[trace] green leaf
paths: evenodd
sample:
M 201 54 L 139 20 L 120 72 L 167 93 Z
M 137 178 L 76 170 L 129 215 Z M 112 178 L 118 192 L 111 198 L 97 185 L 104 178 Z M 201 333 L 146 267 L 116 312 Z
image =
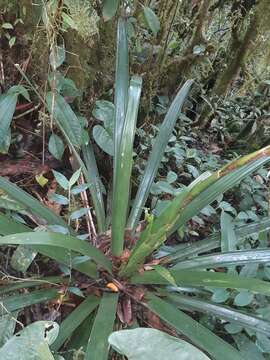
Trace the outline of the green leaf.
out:
M 17 38 L 14 36 L 10 38 L 9 41 L 9 47 L 11 48 L 15 45 L 16 41 Z
M 86 169 L 82 168 L 85 177 L 89 185 L 89 188 L 94 206 L 96 216 L 98 225 L 99 232 L 104 232 L 106 227 L 105 214 L 104 203 L 103 198 L 102 183 L 99 174 L 97 166 L 95 157 L 91 143 L 86 146 L 82 147 L 83 156 L 85 163 Z
M 64 343 L 80 325 L 95 309 L 99 303 L 99 299 L 93 296 L 89 296 L 74 310 L 72 312 L 60 325 L 59 334 L 56 340 L 51 347 L 53 351 L 58 351 Z
M 115 188 L 116 178 L 116 172 L 117 164 L 120 160 L 121 153 L 120 152 L 120 142 L 122 137 L 122 133 L 125 121 L 127 105 L 128 103 L 129 75 L 128 43 L 127 37 L 126 22 L 123 18 L 119 18 L 118 22 L 117 31 L 117 42 L 116 59 L 115 82 L 114 86 L 115 90 L 114 102 L 115 106 L 114 129 L 114 148 L 113 171 L 113 189 Z
M 134 198 L 132 209 L 129 218 L 128 223 L 128 227 L 134 230 L 136 227 L 140 218 L 143 208 L 148 197 L 149 193 L 162 159 L 165 150 L 174 128 L 178 118 L 181 112 L 182 107 L 186 99 L 192 85 L 194 81 L 188 80 L 182 87 L 176 96 L 171 105 L 160 128 L 159 132 L 156 138 L 144 172 L 144 174 L 138 189 L 135 199 Z
M 63 219 L 59 216 L 55 214 L 55 213 L 44 206 L 37 200 L 33 197 L 21 189 L 4 178 L 0 176 L 0 188 L 6 193 L 13 199 L 23 206 L 34 215 L 38 216 L 47 221 L 47 223 L 53 225 L 57 224 L 62 226 L 67 227 L 67 225 Z
M 3 23 L 2 26 L 3 29 L 8 29 L 9 30 L 14 29 L 13 25 L 10 23 Z
M 52 133 L 49 140 L 48 147 L 49 151 L 57 160 L 61 160 L 62 157 L 64 152 L 64 145 L 62 139 L 58 136 L 56 134 Z
M 235 325 L 247 328 L 268 335 L 270 334 L 270 322 L 255 316 L 253 314 L 241 312 L 227 306 L 223 306 L 219 305 L 200 299 L 193 297 L 184 296 L 179 294 L 175 295 L 170 294 L 167 298 L 169 301 L 178 306 L 184 310 L 189 309 L 189 311 L 196 311 L 228 321 Z
M 242 291 L 238 293 L 234 299 L 234 305 L 242 307 L 242 306 L 246 306 L 250 304 L 252 301 L 254 297 L 255 296 L 251 293 L 247 291 Z M 268 334 L 269 336 L 270 334 L 270 330 Z
M 131 330 L 123 330 L 112 333 L 109 338 L 109 342 L 114 349 L 121 354 L 126 356 L 130 360 L 153 360 L 176 359 L 211 360 L 204 353 L 192 345 L 185 341 L 167 334 L 158 330 L 149 328 L 139 328 Z
M 81 125 L 77 117 L 73 111 L 70 106 L 61 95 L 49 92 L 46 97 L 46 102 L 48 110 L 52 115 L 56 122 L 58 126 L 66 138 L 71 142 L 74 147 L 80 147 L 82 140 L 81 135 L 82 131 Z
M 114 256 L 120 256 L 123 250 L 124 238 L 124 234 L 126 223 L 127 212 L 129 207 L 130 182 L 133 160 L 133 144 L 140 99 L 142 84 L 142 79 L 136 76 L 131 79 L 128 98 L 128 104 L 125 122 L 123 127 L 118 151 L 120 155 L 116 163 L 115 176 L 112 207 L 112 252 Z
M 103 3 L 103 7 L 102 12 L 104 20 L 107 21 L 113 17 L 116 13 L 119 6 L 119 0 L 104 0 Z
M 50 64 L 53 70 L 56 71 L 56 69 L 62 65 L 65 60 L 65 49 L 64 44 L 59 46 L 60 45 L 53 44 L 52 47 L 49 57 Z
M 218 196 L 237 184 L 244 178 L 259 168 L 270 160 L 270 148 L 269 146 L 256 152 L 233 161 L 215 173 L 199 181 L 197 179 L 188 187 L 183 189 L 180 193 L 154 221 L 151 225 L 151 230 L 146 228 L 141 234 L 138 242 L 132 251 L 128 264 L 122 269 L 121 274 L 126 276 L 132 273 L 135 269 L 139 267 L 143 260 L 162 244 L 171 233 L 180 228 L 189 220 L 196 215 L 207 205 L 213 202 Z
M 77 169 L 71 177 L 69 181 L 69 187 L 71 188 L 78 180 L 81 174 L 81 170 L 82 171 L 80 167 L 79 169 Z
M 256 344 L 259 349 L 263 352 L 265 352 L 270 353 L 270 341 L 269 337 L 263 334 L 259 334 L 258 332 L 257 337 L 257 339 Z
M 69 199 L 66 197 L 62 195 L 55 193 L 53 193 L 48 196 L 49 200 L 57 203 L 63 205 L 68 205 L 69 203 Z
M 80 218 L 85 215 L 86 215 L 89 210 L 88 208 L 82 208 L 80 209 L 75 211 L 71 213 L 70 218 L 70 220 L 75 220 Z
M 177 180 L 177 176 L 178 177 L 176 173 L 172 171 L 169 171 L 167 175 L 166 180 L 169 184 L 173 183 Z
M 11 264 L 12 268 L 18 271 L 25 273 L 35 258 L 37 254 L 37 252 L 32 249 L 29 248 L 24 246 L 18 246 L 14 253 L 13 253 L 10 264 Z
M 59 327 L 57 323 L 50 321 L 39 321 L 29 325 L 25 328 L 17 333 L 10 339 L 6 342 L 4 346 L 0 349 L 0 354 L 1 360 L 17 360 L 19 355 L 20 360 L 28 360 L 32 359 L 41 360 L 54 360 L 53 356 L 49 349 L 49 345 L 53 343 L 57 336 L 58 335 Z
M 245 360 L 265 360 L 265 358 L 258 348 L 255 343 L 242 333 L 233 337 L 235 341 L 240 352 Z
M 70 267 L 71 263 L 73 268 L 93 278 L 97 278 L 97 271 L 96 266 L 93 262 L 89 260 L 79 264 L 73 262 L 73 259 L 77 257 L 70 250 L 58 247 L 45 246 L 41 246 L 35 245 L 37 246 L 31 246 L 32 250 L 36 251 L 48 257 L 57 261 L 58 263 L 63 264 Z M 16 233 L 22 233 L 30 231 L 31 229 L 24 225 L 20 223 L 18 223 L 11 219 L 0 213 L 0 234 L 5 235 L 10 235 Z M 63 229 L 67 229 L 64 226 Z
M 111 273 L 111 264 L 109 260 L 104 256 L 102 252 L 90 244 L 70 236 L 57 233 L 33 232 L 29 232 L 27 233 L 23 233 L 6 236 L 0 238 L 0 244 L 4 245 L 5 244 L 24 245 L 33 246 L 33 245 L 57 247 L 63 248 L 67 250 L 72 250 L 77 252 L 83 255 L 87 255 L 94 261 L 98 264 L 102 266 Z
M 43 187 L 48 183 L 48 179 L 46 178 L 41 174 L 37 175 L 36 174 L 35 178 L 38 184 L 42 187 Z
M 27 294 L 19 294 L 10 296 L 3 299 L 0 303 L 0 314 L 2 313 L 4 315 L 11 312 L 18 310 L 23 309 L 26 307 L 36 304 L 48 301 L 55 299 L 59 297 L 59 292 L 55 289 L 44 289 L 40 290 L 37 290 Z
M 67 289 L 68 293 L 69 292 L 76 295 L 77 296 L 84 298 L 85 298 L 85 297 L 82 290 L 80 288 L 73 286 L 69 287 Z
M 206 268 L 225 267 L 242 265 L 256 263 L 261 264 L 270 262 L 270 250 L 266 249 L 255 249 L 253 250 L 243 250 L 235 251 L 224 253 L 219 253 L 211 255 L 207 255 L 191 258 L 193 259 L 178 262 L 173 268 L 176 269 L 183 269 Z
M 238 324 L 234 324 L 228 323 L 227 325 L 226 323 L 224 327 L 226 331 L 230 334 L 235 334 L 240 333 L 243 329 L 243 327 L 242 326 Z
M 235 234 L 233 222 L 233 218 L 228 214 L 224 211 L 222 211 L 221 216 L 220 222 L 221 224 L 221 246 L 222 252 L 231 251 L 236 250 L 237 239 Z
M 60 186 L 65 190 L 68 190 L 69 188 L 69 182 L 67 178 L 62 174 L 59 172 L 55 170 L 52 170 L 53 174 L 55 178 L 55 179 Z
M 75 195 L 79 194 L 85 191 L 89 188 L 89 184 L 80 184 L 80 185 L 73 187 L 71 191 L 72 194 Z
M 11 92 L 11 93 L 4 94 L 0 96 L 0 152 L 3 153 L 7 153 L 9 148 L 11 138 L 10 133 L 10 126 L 14 112 L 15 112 L 16 105 L 18 97 L 18 94 L 16 93 Z
M 22 85 L 15 85 L 11 87 L 10 87 L 7 93 L 7 94 L 20 95 L 24 97 L 24 98 L 30 102 L 30 97 L 28 92 L 26 88 Z
M 193 286 L 206 287 L 243 289 L 250 290 L 251 292 L 263 294 L 269 296 L 270 290 L 269 282 L 257 279 L 237 276 L 224 273 L 209 271 L 176 270 L 171 270 L 170 272 L 173 277 L 178 285 L 179 286 L 186 286 L 184 285 Z M 140 275 L 134 275 L 131 279 L 131 283 L 136 284 L 145 284 L 168 285 L 169 283 L 167 280 L 155 271 L 147 271 Z
M 72 360 L 76 359 L 76 355 L 80 360 L 80 357 L 84 358 L 89 337 L 89 332 L 91 331 L 95 314 L 92 312 L 90 316 L 88 316 L 74 332 L 70 340 L 67 344 L 65 348 L 67 352 L 66 360 Z
M 160 29 L 160 22 L 157 16 L 154 11 L 150 8 L 148 7 L 144 7 L 143 9 L 145 20 L 149 28 L 153 33 L 156 36 Z
M 239 352 L 231 346 L 199 323 L 181 311 L 176 309 L 174 306 L 149 293 L 146 295 L 147 301 L 146 306 L 163 320 L 192 341 L 195 345 L 204 350 L 216 360 L 243 360 Z
M 95 118 L 103 122 L 104 123 L 104 127 L 108 130 L 110 129 L 111 130 L 111 134 L 113 134 L 114 122 L 114 118 L 115 108 L 114 104 L 106 100 L 99 100 L 95 102 L 95 107 L 92 113 Z
M 227 301 L 230 296 L 230 294 L 227 290 L 223 289 L 215 289 L 212 295 L 211 300 L 216 303 L 222 303 L 226 301 Z
M 85 356 L 85 360 L 108 360 L 109 347 L 108 338 L 113 329 L 115 319 L 118 300 L 118 294 L 112 293 L 108 293 L 104 292 L 101 300 L 95 320 L 93 325 L 88 343 L 86 352 Z
M 96 125 L 93 129 L 93 137 L 96 142 L 101 149 L 109 155 L 113 157 L 114 151 L 113 139 L 111 135 L 105 128 L 100 125 Z
M 5 294 L 9 292 L 11 293 L 17 290 L 24 289 L 28 289 L 34 287 L 39 287 L 43 285 L 54 285 L 58 284 L 65 283 L 67 279 L 62 278 L 64 277 L 58 276 L 53 276 L 49 277 L 36 277 L 8 282 L 8 285 L 4 286 L 1 286 L 0 293 L 1 295 Z
M 177 287 L 177 285 L 174 278 L 173 277 L 169 271 L 165 268 L 161 266 L 157 265 L 155 266 L 154 267 L 155 271 L 161 275 L 163 277 L 173 286 Z
M 14 312 L 1 316 L 0 317 L 0 348 L 11 338 L 13 334 L 15 329 L 18 312 Z
M 176 246 L 172 247 L 172 251 L 170 254 L 162 258 L 162 264 L 169 263 L 184 259 L 188 257 L 192 257 L 196 256 L 201 253 L 205 253 L 208 251 L 220 248 L 221 244 L 221 236 L 219 232 L 216 232 L 210 237 L 206 239 L 197 241 L 195 243 L 182 246 Z M 270 219 L 266 217 L 256 222 L 235 227 L 235 234 L 237 238 L 237 243 L 238 243 L 247 236 L 258 233 L 264 232 L 270 229 Z

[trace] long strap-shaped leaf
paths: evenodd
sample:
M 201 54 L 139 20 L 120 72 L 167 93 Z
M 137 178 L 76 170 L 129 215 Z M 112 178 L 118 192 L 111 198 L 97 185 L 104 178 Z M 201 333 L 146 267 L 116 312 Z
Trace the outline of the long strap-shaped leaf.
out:
M 85 353 L 89 337 L 89 334 L 91 331 L 94 320 L 95 314 L 93 311 L 80 325 L 74 332 L 71 337 L 66 346 L 65 347 L 66 352 L 71 356 L 66 357 L 66 360 L 74 360 L 72 356 L 83 351 Z
M 214 201 L 218 196 L 239 183 L 244 178 L 265 164 L 270 161 L 270 146 L 265 148 L 254 153 L 234 161 L 201 182 L 192 187 L 184 189 L 161 214 L 161 215 L 150 224 L 142 234 L 133 251 L 125 268 L 121 271 L 121 275 L 129 275 L 141 264 L 145 257 L 149 255 L 165 241 L 167 236 L 175 230 L 183 225 L 207 205 Z
M 258 293 L 270 296 L 270 289 L 269 282 L 253 278 L 242 277 L 240 276 L 217 272 L 207 271 L 185 270 L 167 270 L 178 286 L 185 286 L 212 287 L 221 288 L 244 289 L 252 291 L 250 292 Z M 165 285 L 169 285 L 170 283 L 166 278 L 156 271 L 154 270 L 152 271 L 147 271 L 140 275 L 134 275 L 131 279 L 131 283 L 136 284 L 148 284 Z
M 112 331 L 115 319 L 118 300 L 118 294 L 114 293 L 104 293 L 100 303 L 96 317 L 92 328 L 90 337 L 89 339 L 85 356 L 85 360 L 108 360 L 109 347 L 108 338 Z
M 168 294 L 168 299 L 174 303 L 180 306 L 180 308 L 186 309 L 193 310 L 211 315 L 229 321 L 238 325 L 249 328 L 257 332 L 261 332 L 270 337 L 270 322 L 249 314 L 225 306 L 219 305 L 209 302 L 192 297 L 184 296 L 179 294 L 175 295 Z
M 81 263 L 76 263 L 76 255 L 71 253 L 71 251 L 66 249 L 53 246 L 43 246 L 36 245 L 31 247 L 31 249 L 40 253 L 50 258 L 55 260 L 59 263 L 75 269 L 93 278 L 97 278 L 97 268 L 94 262 L 90 260 L 85 261 Z M 23 233 L 31 231 L 30 228 L 11 219 L 0 213 L 0 235 L 11 235 L 15 233 Z M 24 245 L 20 245 L 18 248 L 22 247 Z
M 39 287 L 43 285 L 56 285 L 64 283 L 68 281 L 69 279 L 61 277 L 62 276 L 53 276 L 49 277 L 24 279 L 16 281 L 14 281 L 5 286 L 1 286 L 0 291 L 0 295 L 7 294 L 5 293 L 12 292 L 22 289 L 28 289 L 34 287 Z
M 174 306 L 164 301 L 152 294 L 147 293 L 146 298 L 147 302 L 146 306 L 162 319 L 178 331 L 186 336 L 196 345 L 211 355 L 216 360 L 243 360 L 243 359 L 239 352 L 231 346 L 202 325 L 181 311 L 176 309 Z
M 97 219 L 99 232 L 105 231 L 105 211 L 104 206 L 103 195 L 101 186 L 101 182 L 94 153 L 91 142 L 86 146 L 82 146 L 82 151 L 87 171 L 87 176 L 86 178 L 90 185 L 89 188 L 95 211 L 95 214 Z
M 162 264 L 165 264 L 178 261 L 187 258 L 196 256 L 201 253 L 205 253 L 211 250 L 219 248 L 220 246 L 221 236 L 219 231 L 208 238 L 203 240 L 197 241 L 193 243 L 176 245 L 170 248 L 171 252 L 167 255 L 161 258 L 160 260 Z M 270 218 L 266 217 L 256 222 L 239 226 L 235 228 L 236 236 L 239 242 L 246 237 L 251 235 L 255 233 L 259 233 L 267 231 L 270 229 Z M 175 251 L 172 250 L 175 249 Z
M 113 209 L 112 216 L 112 253 L 116 256 L 120 256 L 123 250 L 124 238 L 124 234 L 129 203 L 130 182 L 133 160 L 133 144 L 138 111 L 142 85 L 142 81 L 141 77 L 134 76 L 131 80 L 129 90 L 128 104 L 125 121 L 124 125 L 122 129 L 121 138 L 119 144 L 119 157 L 116 162 L 115 178 L 112 209 Z
M 72 334 L 77 327 L 87 318 L 90 313 L 92 313 L 99 303 L 99 299 L 94 296 L 89 296 L 61 323 L 58 336 L 55 342 L 52 344 L 51 349 L 57 352 L 64 343 Z
M 46 246 L 63 248 L 67 250 L 71 250 L 90 257 L 94 261 L 105 269 L 111 272 L 111 264 L 109 260 L 104 256 L 102 252 L 93 246 L 76 238 L 69 236 L 57 233 L 41 232 L 29 232 L 27 233 L 23 233 L 6 236 L 0 238 L 0 245 L 14 244 L 15 245 L 29 245 L 27 246 L 38 245 L 39 247 Z
M 128 46 L 127 34 L 126 25 L 126 20 L 120 17 L 118 21 L 117 34 L 116 66 L 115 81 L 115 96 L 114 100 L 115 106 L 114 134 L 114 185 L 116 180 L 116 176 L 115 174 L 117 166 L 120 156 L 120 144 L 125 121 L 127 107 L 128 101 L 129 77 L 129 69 Z
M 188 260 L 179 262 L 172 267 L 175 269 L 185 269 L 204 268 L 227 267 L 232 265 L 233 266 L 255 263 L 261 264 L 270 262 L 270 250 L 266 248 L 267 249 L 262 249 L 244 250 L 227 252 L 201 256 Z
M 9 130 L 13 115 L 15 111 L 18 95 L 18 93 L 9 93 L 1 96 L 0 101 L 0 151 L 7 151 L 8 146 L 6 145 L 6 141 L 9 136 Z M 9 146 L 9 141 L 8 144 Z
M 0 315 L 3 314 L 17 310 L 19 310 L 31 305 L 51 300 L 56 298 L 60 296 L 57 289 L 43 289 L 41 290 L 34 291 L 28 294 L 18 294 L 4 298 L 0 303 Z
M 52 211 L 44 206 L 36 199 L 14 184 L 2 177 L 0 177 L 0 189 L 1 189 L 17 202 L 25 207 L 31 213 L 38 216 L 43 219 L 49 224 L 56 225 L 61 225 L 67 227 L 66 223 L 61 217 L 57 215 Z
M 137 225 L 139 220 L 144 206 L 149 194 L 151 186 L 154 180 L 164 154 L 165 150 L 174 128 L 177 120 L 178 119 L 183 105 L 194 81 L 188 80 L 183 86 L 178 93 L 172 103 L 169 109 L 161 126 L 158 134 L 156 138 L 144 172 L 144 174 L 140 184 L 135 198 L 132 207 L 128 222 L 127 227 L 133 230 L 135 229 Z

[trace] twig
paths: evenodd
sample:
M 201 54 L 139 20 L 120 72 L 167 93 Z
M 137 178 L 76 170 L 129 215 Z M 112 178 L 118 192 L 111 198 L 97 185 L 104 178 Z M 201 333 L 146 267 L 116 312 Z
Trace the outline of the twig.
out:
M 13 119 L 18 119 L 36 110 L 40 107 L 41 104 L 40 103 L 30 109 L 16 116 L 13 116 Z

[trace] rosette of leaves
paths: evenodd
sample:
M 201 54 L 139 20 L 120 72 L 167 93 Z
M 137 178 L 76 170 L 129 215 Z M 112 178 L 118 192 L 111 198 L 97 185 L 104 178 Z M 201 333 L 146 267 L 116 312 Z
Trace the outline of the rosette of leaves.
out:
M 128 326 L 138 318 L 137 326 L 143 325 L 146 316 L 153 313 L 159 318 L 165 330 L 176 335 L 184 336 L 193 346 L 184 346 L 181 342 L 175 343 L 179 351 L 187 352 L 195 359 L 210 357 L 217 360 L 244 359 L 245 355 L 241 342 L 233 338 L 222 338 L 221 333 L 216 333 L 215 328 L 198 322 L 193 316 L 196 312 L 205 314 L 209 320 L 213 317 L 221 319 L 221 325 L 229 323 L 236 324 L 246 330 L 246 341 L 256 347 L 252 339 L 257 338 L 257 344 L 266 344 L 270 331 L 270 323 L 263 313 L 255 313 L 253 308 L 243 312 L 243 305 L 249 303 L 250 295 L 264 297 L 266 303 L 270 293 L 269 283 L 264 273 L 242 276 L 241 269 L 248 264 L 257 264 L 264 272 L 270 261 L 270 249 L 237 250 L 237 244 L 245 234 L 264 233 L 270 229 L 269 218 L 235 229 L 234 246 L 232 250 L 230 232 L 226 235 L 217 233 L 210 238 L 191 244 L 182 244 L 165 248 L 168 250 L 160 257 L 156 257 L 156 250 L 165 244 L 169 236 L 182 227 L 221 194 L 232 188 L 248 175 L 270 162 L 270 146 L 253 153 L 234 160 L 216 172 L 203 174 L 187 186 L 183 186 L 176 195 L 158 215 L 149 214 L 143 220 L 142 213 L 169 139 L 180 115 L 182 106 L 192 86 L 192 81 L 186 81 L 171 104 L 155 140 L 135 197 L 130 202 L 134 136 L 143 80 L 138 76 L 129 77 L 127 36 L 125 19 L 120 19 L 118 23 L 116 72 L 115 87 L 113 144 L 114 148 L 113 165 L 113 188 L 111 209 L 112 219 L 108 221 L 104 203 L 104 198 L 96 162 L 91 144 L 82 145 L 79 122 L 69 104 L 58 94 L 54 97 L 53 108 L 50 93 L 47 99 L 48 108 L 87 180 L 100 236 L 109 229 L 111 234 L 108 251 L 108 238 L 98 248 L 78 238 L 75 229 L 66 224 L 64 220 L 27 193 L 4 178 L 0 178 L 0 188 L 29 212 L 49 225 L 57 225 L 68 229 L 69 235 L 52 231 L 32 231 L 30 225 L 20 223 L 4 214 L 0 213 L 0 246 L 23 245 L 77 272 L 70 272 L 67 282 L 63 277 L 29 277 L 22 281 L 8 281 L 0 290 L 3 315 L 23 310 L 27 306 L 52 300 L 58 304 L 71 301 L 70 293 L 76 293 L 79 298 L 72 312 L 61 322 L 57 339 L 51 344 L 51 349 L 56 356 L 59 351 L 68 359 L 73 351 L 83 353 L 85 359 L 110 359 L 110 346 L 108 339 L 113 330 Z M 234 303 L 216 304 L 209 294 L 209 289 L 238 291 L 243 293 Z M 110 344 L 132 359 L 146 359 L 147 346 L 143 338 L 132 354 L 116 344 L 115 337 L 110 337 Z M 78 272 L 84 274 L 83 284 L 75 278 Z M 165 336 L 166 344 L 178 341 Z M 91 296 L 85 290 L 89 286 L 94 290 Z M 194 347 L 201 350 L 194 357 Z M 141 352 L 138 358 L 138 348 Z

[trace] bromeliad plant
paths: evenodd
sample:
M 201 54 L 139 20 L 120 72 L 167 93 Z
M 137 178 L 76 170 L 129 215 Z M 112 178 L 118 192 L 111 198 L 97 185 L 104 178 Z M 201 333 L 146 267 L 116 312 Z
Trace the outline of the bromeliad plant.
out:
M 142 78 L 134 75 L 129 82 L 128 48 L 125 19 L 118 21 L 115 94 L 114 150 L 113 163 L 113 192 L 111 208 L 112 217 L 105 212 L 102 186 L 91 143 L 82 145 L 82 130 L 75 114 L 61 95 L 55 92 L 49 93 L 46 100 L 49 112 L 65 138 L 72 153 L 87 181 L 96 218 L 99 234 L 111 231 L 110 251 L 100 242 L 97 247 L 77 238 L 75 232 L 64 220 L 21 189 L 4 178 L 0 178 L 0 188 L 33 215 L 47 224 L 67 229 L 68 234 L 52 232 L 53 227 L 48 231 L 32 231 L 28 226 L 0 213 L 0 245 L 17 245 L 46 256 L 77 271 L 72 273 L 67 281 L 62 277 L 34 278 L 8 283 L 0 289 L 3 318 L 33 304 L 56 299 L 59 304 L 67 298 L 67 292 L 75 287 L 77 272 L 84 274 L 83 281 L 84 285 L 77 294 L 85 298 L 60 325 L 59 335 L 50 347 L 54 354 L 63 349 L 84 349 L 84 359 L 107 359 L 109 355 L 108 337 L 115 328 L 125 328 L 131 320 L 133 308 L 145 309 L 155 314 L 175 333 L 183 335 L 192 343 L 215 360 L 244 359 L 235 347 L 192 318 L 189 313 L 195 311 L 209 314 L 226 321 L 239 324 L 250 331 L 270 336 L 270 322 L 254 315 L 207 301 L 205 294 L 209 288 L 222 289 L 240 289 L 270 297 L 269 283 L 261 279 L 239 276 L 239 270 L 243 265 L 253 263 L 263 265 L 270 262 L 270 249 L 237 250 L 237 243 L 248 234 L 264 232 L 270 228 L 270 219 L 236 229 L 233 244 L 229 235 L 221 238 L 219 234 L 191 245 L 177 245 L 158 257 L 155 251 L 163 245 L 168 237 L 183 226 L 217 197 L 236 185 L 244 178 L 270 161 L 270 146 L 234 161 L 214 173 L 205 173 L 188 186 L 183 188 L 157 218 L 149 214 L 140 222 L 145 204 L 168 142 L 192 84 L 190 80 L 183 85 L 172 103 L 156 138 L 135 198 L 130 202 L 133 149 L 133 143 L 142 85 Z M 116 349 L 131 357 L 116 342 L 118 333 L 109 339 Z M 94 290 L 91 296 L 84 291 L 86 282 Z M 199 349 L 193 358 L 200 359 L 207 358 Z M 28 289 L 23 293 L 13 293 L 21 289 Z M 1 352 L 1 359 L 5 359 L 5 352 Z M 220 252 L 220 247 L 226 252 Z

